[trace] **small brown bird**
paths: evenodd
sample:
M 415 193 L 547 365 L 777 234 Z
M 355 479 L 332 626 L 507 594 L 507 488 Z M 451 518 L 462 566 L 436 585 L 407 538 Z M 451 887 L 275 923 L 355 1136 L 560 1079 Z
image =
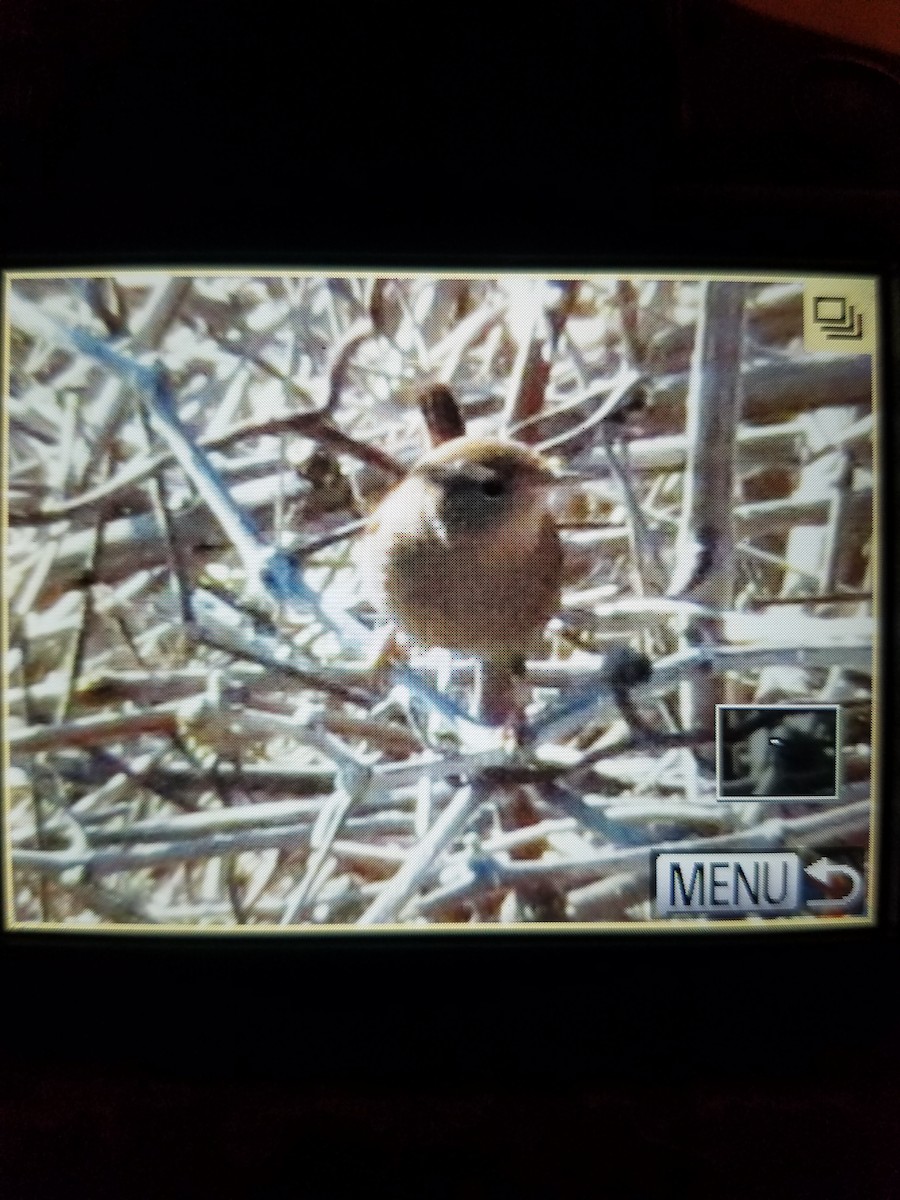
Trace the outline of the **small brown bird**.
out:
M 481 716 L 495 722 L 508 721 L 517 711 L 515 680 L 548 620 L 559 610 L 562 573 L 562 552 L 558 532 L 548 505 L 547 490 L 560 480 L 544 459 L 524 446 L 496 439 L 460 435 L 428 452 L 380 504 L 369 521 L 366 547 L 375 602 L 424 648 L 441 647 L 479 657 L 483 662 Z

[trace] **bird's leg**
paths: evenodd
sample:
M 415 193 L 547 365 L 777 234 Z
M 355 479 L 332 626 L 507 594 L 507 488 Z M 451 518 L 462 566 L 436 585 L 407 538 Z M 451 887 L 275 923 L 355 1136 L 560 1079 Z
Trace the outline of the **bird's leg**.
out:
M 496 726 L 502 726 L 514 742 L 518 744 L 520 731 L 525 724 L 525 709 L 530 698 L 530 689 L 524 677 L 524 662 L 504 663 L 484 659 L 477 674 L 477 686 L 475 698 L 476 711 L 481 720 Z

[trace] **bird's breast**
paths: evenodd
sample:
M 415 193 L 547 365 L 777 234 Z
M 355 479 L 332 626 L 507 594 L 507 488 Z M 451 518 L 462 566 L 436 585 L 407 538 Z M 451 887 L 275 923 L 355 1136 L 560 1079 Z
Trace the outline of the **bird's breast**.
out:
M 517 661 L 530 652 L 537 637 L 559 608 L 562 553 L 556 526 L 543 508 L 525 506 L 487 532 L 472 533 L 446 526 L 437 505 L 417 479 L 408 479 L 391 493 L 374 516 L 367 538 L 372 600 L 395 619 L 407 633 L 425 647 L 442 647 L 496 661 Z

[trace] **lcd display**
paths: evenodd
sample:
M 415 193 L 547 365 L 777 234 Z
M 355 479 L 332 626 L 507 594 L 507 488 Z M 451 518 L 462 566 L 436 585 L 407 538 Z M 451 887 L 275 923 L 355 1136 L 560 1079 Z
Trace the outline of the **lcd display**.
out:
M 4 916 L 8 931 L 280 933 L 562 931 L 770 931 L 872 924 L 877 916 L 879 567 L 879 298 L 876 278 L 770 274 L 136 270 L 7 273 L 3 293 Z

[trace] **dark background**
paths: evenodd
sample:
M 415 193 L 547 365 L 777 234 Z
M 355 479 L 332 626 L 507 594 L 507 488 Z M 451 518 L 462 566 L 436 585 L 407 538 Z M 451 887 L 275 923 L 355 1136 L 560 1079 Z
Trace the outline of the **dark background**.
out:
M 6 939 L 0 961 L 0 1188 L 5 1196 L 227 1194 L 329 1196 L 344 1191 L 446 1196 L 579 1194 L 637 1197 L 688 1190 L 738 1196 L 891 1196 L 900 1193 L 900 1005 L 895 857 L 882 930 L 821 939 L 479 941 L 319 943 Z M 394 6 L 298 6 L 291 21 L 275 6 L 18 0 L 0 7 L 0 257 L 6 266 L 117 263 L 478 265 L 539 264 L 896 270 L 900 247 L 900 58 L 884 47 L 846 43 L 718 2 L 588 4 L 506 12 Z M 896 762 L 885 762 L 885 802 L 896 807 Z

